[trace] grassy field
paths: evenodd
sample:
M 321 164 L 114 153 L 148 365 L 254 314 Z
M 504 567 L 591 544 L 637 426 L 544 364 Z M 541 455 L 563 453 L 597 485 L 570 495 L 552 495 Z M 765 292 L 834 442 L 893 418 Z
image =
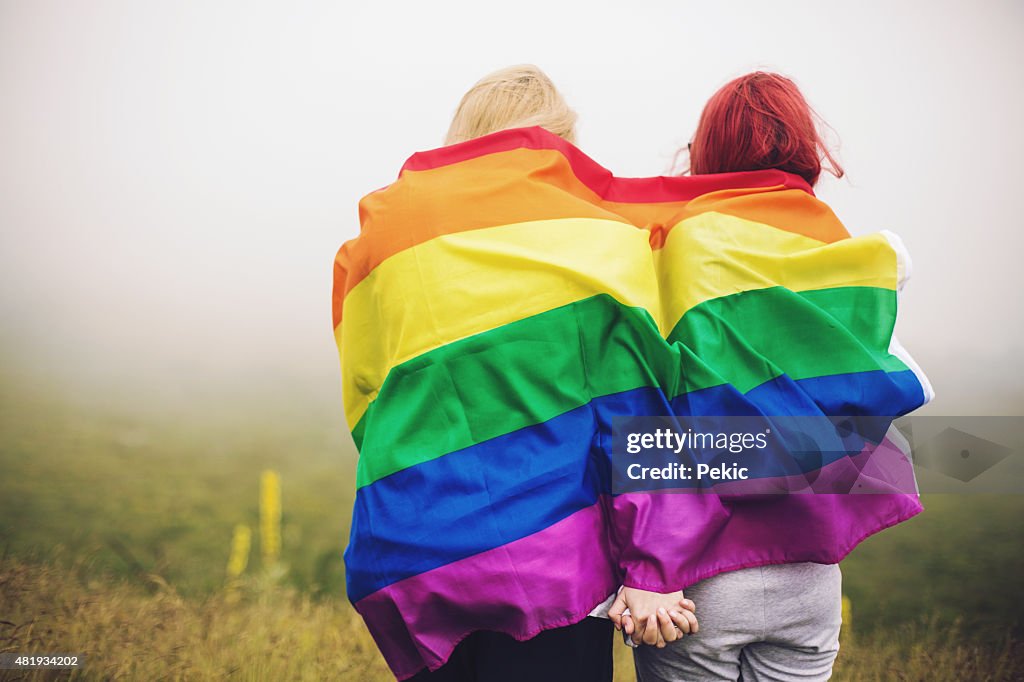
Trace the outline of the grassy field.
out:
M 201 395 L 169 405 L 157 400 L 120 401 L 106 396 L 58 397 L 44 385 L 15 387 L 8 381 L 0 403 L 3 441 L 0 447 L 0 651 L 76 651 L 88 654 L 83 679 L 337 679 L 391 679 L 361 621 L 344 599 L 342 553 L 347 535 L 355 457 L 340 421 L 340 405 L 276 391 L 273 401 Z M 844 592 L 853 599 L 853 626 L 845 629 L 836 680 L 1024 679 L 1021 608 L 1024 601 L 1023 496 L 931 496 L 923 515 L 863 543 L 844 564 Z M 273 577 L 261 571 L 257 541 L 240 588 L 225 590 L 225 572 L 234 526 L 247 524 L 257 538 L 257 486 L 262 469 L 279 471 L 282 482 L 282 569 Z M 633 679 L 628 650 L 618 646 L 618 680 Z
M 83 563 L 60 569 L 8 559 L 0 561 L 1 651 L 76 652 L 85 654 L 85 668 L 67 676 L 73 679 L 190 680 L 364 680 L 369 682 L 393 679 L 356 613 L 342 601 L 318 601 L 296 590 L 253 578 L 236 592 L 219 591 L 201 599 L 183 597 L 155 575 L 148 588 L 124 582 L 107 582 L 87 577 L 92 569 Z M 934 617 L 913 625 L 871 629 L 867 635 L 845 633 L 835 672 L 836 680 L 1014 680 L 1024 676 L 1023 648 L 1009 635 L 996 639 L 975 638 L 955 621 Z M 616 644 L 616 682 L 634 680 L 629 649 Z M 13 671 L 0 671 L 0 679 L 49 679 L 44 673 L 16 677 Z
M 5 394 L 0 401 L 0 461 L 4 474 L 0 489 L 0 552 L 64 565 L 84 557 L 91 569 L 144 582 L 146 575 L 159 575 L 186 597 L 203 597 L 222 585 L 234 525 L 249 524 L 256 531 L 259 475 L 264 468 L 280 472 L 284 502 L 282 528 L 288 583 L 305 592 L 339 598 L 343 595 L 344 577 L 341 554 L 345 544 L 354 491 L 355 452 L 345 433 L 339 405 L 307 401 L 301 405 L 282 394 L 269 403 L 234 395 L 231 400 L 202 396 L 181 405 L 142 396 L 136 406 L 105 396 L 57 399 L 48 391 L 27 389 Z

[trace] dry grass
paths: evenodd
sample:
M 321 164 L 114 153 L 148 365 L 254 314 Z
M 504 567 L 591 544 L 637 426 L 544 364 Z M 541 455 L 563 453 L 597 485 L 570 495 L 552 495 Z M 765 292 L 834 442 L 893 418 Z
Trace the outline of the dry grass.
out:
M 7 560 L 0 570 L 0 633 L 0 652 L 83 653 L 87 664 L 72 679 L 186 680 L 229 679 L 240 680 L 393 680 L 357 614 L 348 604 L 317 603 L 287 587 L 260 588 L 253 584 L 243 587 L 237 600 L 225 592 L 201 601 L 184 599 L 158 579 L 151 594 L 133 585 L 78 580 L 74 575 L 49 566 L 38 566 Z M 45 679 L 43 675 L 22 679 Z
M 133 583 L 81 578 L 86 572 L 7 559 L 0 563 L 0 652 L 83 653 L 87 664 L 70 679 L 91 680 L 121 679 L 138 680 L 357 680 L 370 682 L 393 679 L 357 615 L 347 603 L 316 602 L 292 589 L 265 581 L 245 583 L 235 595 L 224 591 L 204 600 L 184 599 L 157 577 L 148 591 Z M 1012 680 L 1024 677 L 1020 645 L 1010 640 L 986 644 L 972 641 L 954 625 L 932 621 L 854 641 L 845 638 L 835 674 L 836 680 Z M 616 645 L 617 682 L 633 680 L 630 652 Z M 69 674 L 0 671 L 0 679 L 55 679 Z
M 902 627 L 893 632 L 883 631 L 848 645 L 841 650 L 834 672 L 834 679 L 843 682 L 973 682 L 1013 680 L 1024 680 L 1024 646 L 1008 637 L 1000 642 L 973 640 L 962 631 L 958 622 L 943 624 L 936 620 L 919 625 Z

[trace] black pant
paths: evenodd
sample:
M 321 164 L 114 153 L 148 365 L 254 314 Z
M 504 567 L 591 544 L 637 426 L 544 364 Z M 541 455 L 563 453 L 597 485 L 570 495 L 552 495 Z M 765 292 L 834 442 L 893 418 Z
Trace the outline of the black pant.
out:
M 447 662 L 435 672 L 422 671 L 411 678 L 412 682 L 612 682 L 612 648 L 614 627 L 608 619 L 587 616 L 577 624 L 543 631 L 531 639 L 521 642 L 506 634 L 488 631 L 475 631 L 458 644 Z

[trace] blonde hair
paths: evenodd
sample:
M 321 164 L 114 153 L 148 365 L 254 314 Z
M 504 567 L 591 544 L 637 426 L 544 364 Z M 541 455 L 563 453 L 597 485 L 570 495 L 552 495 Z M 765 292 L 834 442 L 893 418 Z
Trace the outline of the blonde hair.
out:
M 548 76 L 536 66 L 527 64 L 508 67 L 489 74 L 476 83 L 463 97 L 456 111 L 447 134 L 445 144 L 453 144 L 510 128 L 540 126 L 574 144 L 576 113 L 569 107 Z

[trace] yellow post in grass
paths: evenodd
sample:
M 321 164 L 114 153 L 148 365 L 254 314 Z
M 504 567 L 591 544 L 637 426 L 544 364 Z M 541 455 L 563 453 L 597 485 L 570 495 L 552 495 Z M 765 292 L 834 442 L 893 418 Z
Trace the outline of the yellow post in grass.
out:
M 250 552 L 251 542 L 251 529 L 247 525 L 239 524 L 235 527 L 227 570 L 229 581 L 233 581 L 239 578 L 244 571 L 247 565 Z
M 226 595 L 227 603 L 236 603 L 239 598 L 240 577 L 247 567 L 251 546 L 251 529 L 247 525 L 239 524 L 235 526 L 229 559 L 227 566 Z
M 845 645 L 851 643 L 853 638 L 852 625 L 852 602 L 846 595 L 842 595 L 841 602 L 841 618 L 842 622 L 841 633 L 841 645 Z
M 263 564 L 267 567 L 274 565 L 279 557 L 281 548 L 281 492 L 279 475 L 274 470 L 264 470 L 261 475 L 260 486 L 260 538 Z

